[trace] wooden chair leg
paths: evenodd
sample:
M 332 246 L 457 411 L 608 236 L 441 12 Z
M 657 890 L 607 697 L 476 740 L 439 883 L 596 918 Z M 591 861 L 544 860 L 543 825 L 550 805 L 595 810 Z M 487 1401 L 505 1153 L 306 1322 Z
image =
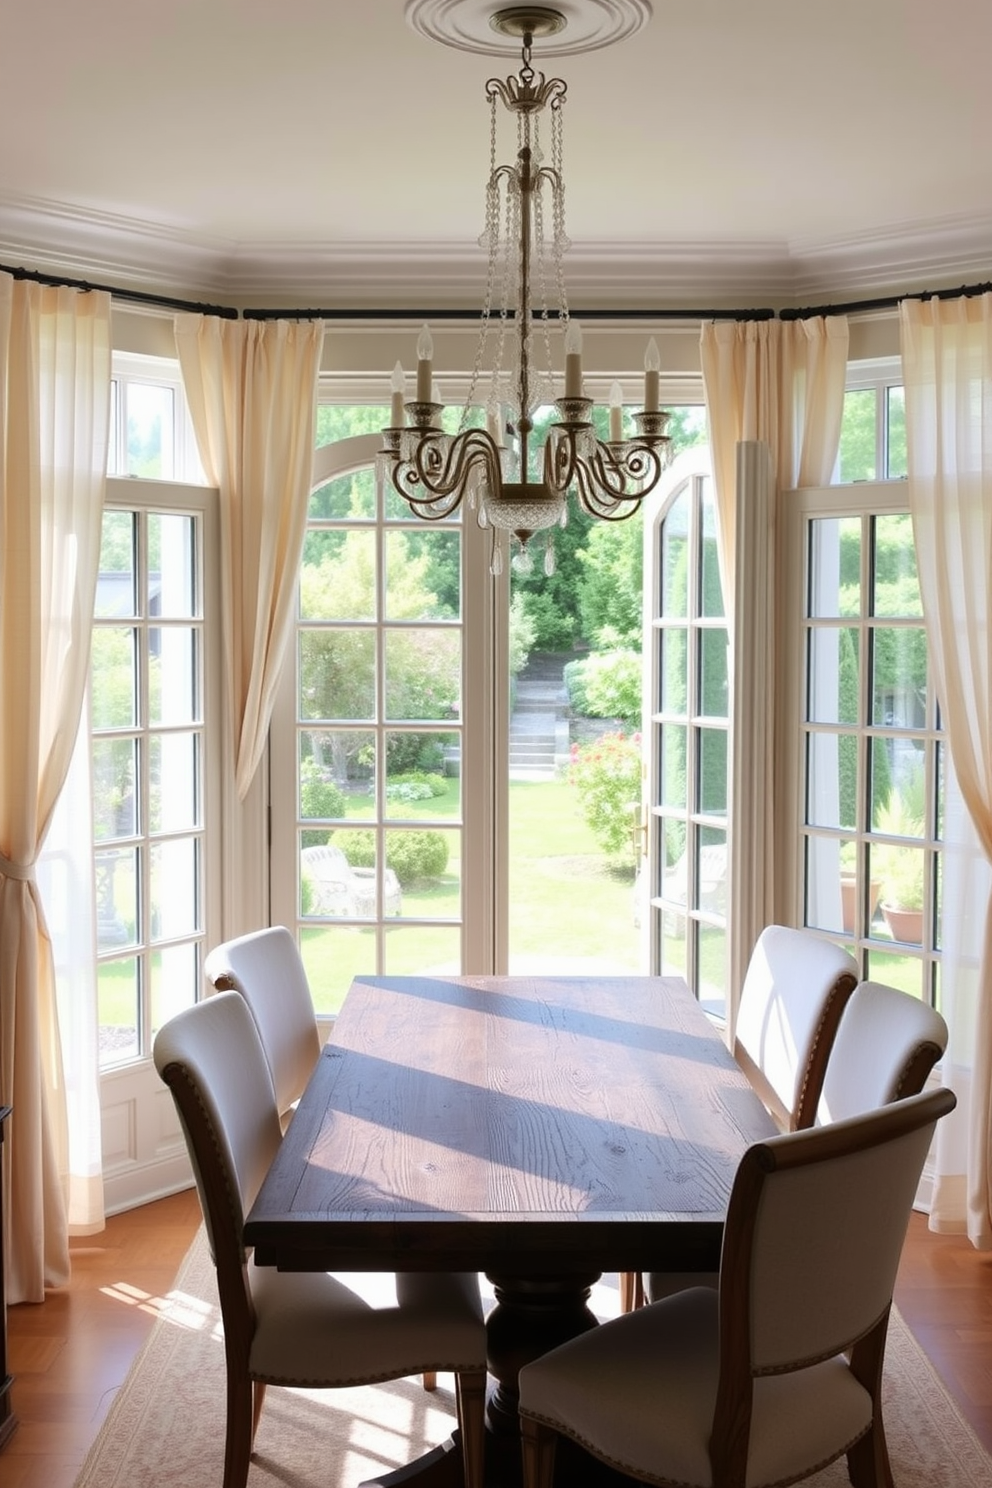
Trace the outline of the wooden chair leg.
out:
M 456 1407 L 461 1440 L 464 1483 L 466 1488 L 483 1488 L 485 1448 L 485 1406 L 488 1374 L 483 1372 L 456 1375 Z
M 430 1392 L 434 1391 L 437 1386 L 437 1373 L 434 1371 L 425 1371 L 422 1376 L 422 1381 L 424 1390 Z
M 246 1488 L 252 1447 L 254 1396 L 253 1384 L 245 1372 L 231 1370 L 229 1361 L 227 1381 L 227 1408 L 223 1488 Z
M 267 1387 L 265 1382 L 253 1381 L 253 1401 L 251 1431 L 251 1442 L 253 1447 L 254 1441 L 264 1402 Z
M 625 1313 L 630 1312 L 644 1305 L 645 1299 L 642 1276 L 640 1272 L 621 1272 L 619 1276 L 619 1284 L 621 1312 Z
M 853 1488 L 895 1488 L 880 1414 L 876 1414 L 871 1428 L 847 1454 L 848 1476 Z
M 523 1488 L 552 1488 L 557 1440 L 557 1434 L 553 1429 L 522 1415 L 520 1419 L 523 1475 Z

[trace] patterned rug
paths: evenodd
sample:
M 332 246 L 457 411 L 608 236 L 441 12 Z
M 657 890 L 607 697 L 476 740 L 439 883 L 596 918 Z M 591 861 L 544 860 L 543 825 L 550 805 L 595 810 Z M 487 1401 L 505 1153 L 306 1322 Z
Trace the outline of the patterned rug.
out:
M 222 1480 L 224 1433 L 224 1363 L 214 1275 L 201 1230 L 193 1243 L 149 1337 L 122 1386 L 76 1482 L 76 1488 L 217 1488 Z M 249 1488 L 353 1488 L 369 1477 L 400 1467 L 447 1439 L 455 1419 L 451 1378 L 441 1375 L 437 1391 L 428 1395 L 416 1379 L 357 1389 L 308 1392 L 269 1387 L 248 1480 Z M 896 1488 L 992 1488 L 992 1461 L 960 1414 L 899 1315 L 894 1313 L 889 1331 L 884 1402 L 887 1434 Z M 811 1488 L 849 1488 L 844 1459 L 807 1481 Z M 594 1293 L 593 1306 L 605 1317 L 616 1312 L 616 1289 L 604 1284 Z

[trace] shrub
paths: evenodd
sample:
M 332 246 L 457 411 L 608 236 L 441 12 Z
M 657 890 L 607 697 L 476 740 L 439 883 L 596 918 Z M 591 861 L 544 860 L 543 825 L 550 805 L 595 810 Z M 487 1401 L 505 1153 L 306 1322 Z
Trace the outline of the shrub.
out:
M 574 708 L 591 716 L 618 719 L 629 729 L 637 726 L 641 716 L 642 662 L 641 655 L 633 650 L 618 650 L 594 653 L 577 663 L 570 663 L 566 669 L 570 674 L 567 681 Z M 579 699 L 584 707 L 578 709 Z
M 578 791 L 587 823 L 606 853 L 620 855 L 625 849 L 633 851 L 631 830 L 633 806 L 639 802 L 641 783 L 641 742 L 639 733 L 628 736 L 620 732 L 609 732 L 585 747 L 572 745 L 569 780 Z
M 300 774 L 300 809 L 302 819 L 341 818 L 346 815 L 346 798 L 328 771 L 319 765 L 311 755 L 301 761 Z M 327 845 L 332 833 L 325 828 L 304 830 L 301 835 L 303 846 Z
M 429 830 L 394 830 L 386 833 L 386 865 L 395 872 L 401 887 L 406 888 L 419 882 L 440 878 L 446 870 L 448 861 L 448 840 L 442 832 Z M 346 856 L 352 867 L 372 867 L 375 863 L 376 840 L 373 831 L 361 830 L 348 833 Z

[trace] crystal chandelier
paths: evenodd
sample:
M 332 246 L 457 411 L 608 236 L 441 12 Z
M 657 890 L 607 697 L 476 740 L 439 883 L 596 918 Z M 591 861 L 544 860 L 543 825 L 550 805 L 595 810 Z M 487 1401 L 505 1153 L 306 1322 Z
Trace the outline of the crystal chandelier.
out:
M 565 248 L 562 114 L 567 84 L 535 71 L 531 63 L 533 37 L 553 35 L 566 25 L 559 11 L 531 6 L 501 10 L 490 19 L 495 31 L 522 39 L 522 65 L 518 75 L 486 82 L 490 107 L 490 165 L 482 246 L 489 252 L 486 288 L 474 366 L 457 433 L 444 433 L 440 421 L 443 410 L 433 378 L 433 344 L 427 325 L 417 340 L 416 398 L 406 402 L 404 368 L 397 362 L 392 379 L 391 417 L 377 461 L 377 481 L 391 484 L 418 517 L 434 522 L 450 517 L 464 501 L 492 531 L 491 572 L 502 571 L 501 531 L 510 532 L 514 567 L 527 571 L 532 563 L 528 542 L 537 531 L 546 533 L 544 572 L 554 570 L 553 528 L 566 524 L 570 493 L 588 515 L 607 520 L 627 519 L 656 485 L 670 457 L 669 414 L 659 409 L 659 354 L 653 338 L 646 352 L 644 409 L 634 414 L 635 437 L 623 438 L 622 392 L 617 382 L 611 390 L 608 440 L 598 439 L 592 422 L 593 402 L 583 394 L 581 327 L 569 317 L 562 264 Z M 498 103 L 516 120 L 516 164 L 497 165 Z M 469 426 L 490 336 L 496 339 L 489 375 L 485 428 Z M 548 426 L 542 452 L 530 449 L 538 409 L 553 403 L 559 418 Z M 564 391 L 557 397 L 551 345 L 553 328 L 564 336 Z M 541 122 L 549 117 L 549 165 L 541 149 Z

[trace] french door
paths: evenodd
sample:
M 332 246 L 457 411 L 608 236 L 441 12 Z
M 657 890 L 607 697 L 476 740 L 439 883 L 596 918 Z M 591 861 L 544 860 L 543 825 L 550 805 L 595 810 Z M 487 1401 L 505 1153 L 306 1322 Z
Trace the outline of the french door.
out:
M 489 539 L 472 518 L 430 524 L 412 517 L 401 497 L 376 487 L 374 462 L 380 436 L 361 434 L 318 449 L 300 579 L 295 642 L 287 656 L 271 733 L 271 918 L 296 927 L 319 1015 L 333 1016 L 356 973 L 484 973 L 505 970 L 506 833 L 497 826 L 506 814 L 506 689 L 492 687 L 492 677 L 507 675 L 506 580 L 489 574 Z

